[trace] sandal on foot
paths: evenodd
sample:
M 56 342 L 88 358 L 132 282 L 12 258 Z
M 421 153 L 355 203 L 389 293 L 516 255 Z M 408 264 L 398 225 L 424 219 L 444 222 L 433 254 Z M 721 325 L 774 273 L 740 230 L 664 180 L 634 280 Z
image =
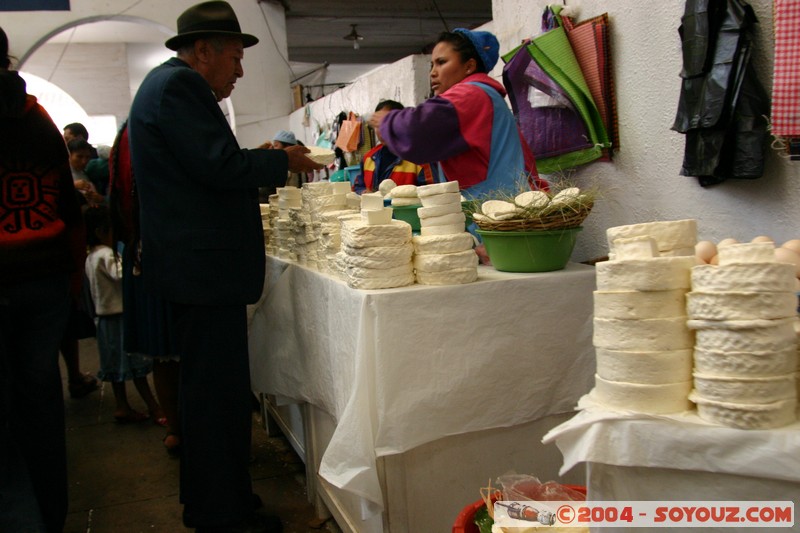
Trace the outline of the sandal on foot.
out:
M 136 423 L 144 421 L 149 419 L 149 415 L 139 412 L 131 410 L 130 412 L 124 415 L 114 415 L 114 418 L 117 423 L 123 424 L 132 423 Z
M 71 399 L 81 399 L 99 388 L 98 381 L 92 376 L 87 374 L 83 374 L 81 379 L 77 381 L 70 381 L 68 387 Z

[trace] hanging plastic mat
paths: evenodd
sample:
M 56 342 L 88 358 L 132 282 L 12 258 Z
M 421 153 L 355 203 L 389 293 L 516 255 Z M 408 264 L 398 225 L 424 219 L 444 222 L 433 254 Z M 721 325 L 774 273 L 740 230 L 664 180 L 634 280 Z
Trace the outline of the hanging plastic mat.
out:
M 563 27 L 558 27 L 534 38 L 526 48 L 541 69 L 549 75 L 567 94 L 586 125 L 590 141 L 600 149 L 610 144 L 601 118 Z
M 610 36 L 608 13 L 583 21 L 576 25 L 571 18 L 564 16 L 560 17 L 575 55 L 607 132 L 612 147 L 604 151 L 604 160 L 611 160 L 612 151 L 620 150 L 619 132 L 613 72 L 611 65 Z
M 588 131 L 582 118 L 563 89 L 550 78 L 537 64 L 523 45 L 505 56 L 506 64 L 503 69 L 503 80 L 508 92 L 510 102 L 521 131 L 537 161 L 537 169 L 543 173 L 547 173 L 584 164 L 597 159 L 599 155 L 590 142 Z

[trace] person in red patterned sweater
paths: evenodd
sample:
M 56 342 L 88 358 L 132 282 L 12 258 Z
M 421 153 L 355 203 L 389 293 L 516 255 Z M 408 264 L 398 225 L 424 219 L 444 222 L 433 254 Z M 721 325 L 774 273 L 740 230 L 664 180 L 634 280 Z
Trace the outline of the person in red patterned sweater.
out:
M 0 507 L 0 530 L 62 532 L 67 510 L 67 480 L 63 392 L 58 360 L 58 347 L 67 322 L 71 293 L 78 297 L 86 251 L 81 213 L 72 180 L 66 146 L 59 130 L 34 96 L 26 94 L 25 82 L 11 67 L 7 35 L 0 27 L 0 140 L 0 243 L 0 391 L 4 391 L 0 398 L 0 493 L 16 501 Z

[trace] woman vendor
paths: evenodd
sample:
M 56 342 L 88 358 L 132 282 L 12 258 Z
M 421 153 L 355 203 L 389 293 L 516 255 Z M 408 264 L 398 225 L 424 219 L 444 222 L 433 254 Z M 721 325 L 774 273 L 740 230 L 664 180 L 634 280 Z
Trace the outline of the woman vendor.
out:
M 547 182 L 539 178 L 532 153 L 518 129 L 516 122 L 504 99 L 506 93 L 502 85 L 487 75 L 498 61 L 499 44 L 495 36 L 488 32 L 459 29 L 441 34 L 432 53 L 431 84 L 434 96 L 416 107 L 390 111 L 377 111 L 370 119 L 371 126 L 380 130 L 382 139 L 392 152 L 407 160 L 420 164 L 438 161 L 445 180 L 458 181 L 465 198 L 478 198 L 491 192 L 501 190 L 514 194 L 525 188 L 548 190 Z

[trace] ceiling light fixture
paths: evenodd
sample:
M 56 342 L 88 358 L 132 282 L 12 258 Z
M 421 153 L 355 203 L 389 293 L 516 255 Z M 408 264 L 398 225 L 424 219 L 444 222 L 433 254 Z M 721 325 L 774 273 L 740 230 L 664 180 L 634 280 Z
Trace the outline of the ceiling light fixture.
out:
M 349 40 L 353 41 L 353 48 L 357 51 L 360 47 L 359 42 L 365 38 L 359 34 L 356 29 L 357 24 L 351 24 L 351 32 L 343 37 L 345 40 Z

